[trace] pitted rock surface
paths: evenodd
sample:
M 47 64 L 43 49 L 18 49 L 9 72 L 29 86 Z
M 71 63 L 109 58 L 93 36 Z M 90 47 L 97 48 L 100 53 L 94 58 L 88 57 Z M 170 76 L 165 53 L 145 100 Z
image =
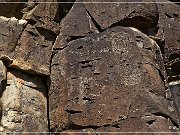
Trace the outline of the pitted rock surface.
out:
M 101 3 L 87 3 L 86 6 L 87 9 L 89 13 L 99 25 L 102 28 L 100 29 L 105 29 L 110 26 L 111 26 L 116 23 L 120 23 L 117 25 L 129 26 L 137 28 L 142 29 L 154 26 L 157 24 L 158 18 L 158 12 L 156 4 L 152 2 L 156 2 L 153 0 L 151 0 L 147 2 L 146 0 L 135 0 L 131 1 L 131 0 L 122 1 L 116 0 L 111 0 L 107 2 L 113 2 L 111 3 L 102 3 L 107 1 L 96 0 L 96 2 L 103 2 Z M 89 0 L 88 2 L 95 2 L 95 0 Z
M 3 132 L 14 132 L 12 131 L 21 132 L 47 132 L 48 130 L 47 115 L 47 105 L 46 96 L 47 98 L 46 91 L 46 85 L 44 85 L 43 79 L 40 78 L 35 76 L 30 76 L 22 73 L 22 72 L 14 70 L 9 70 L 7 73 L 7 84 L 5 88 L 1 91 L 2 95 L 1 99 L 2 105 L 2 115 L 1 124 L 3 128 Z
M 168 4 L 156 4 L 158 5 L 159 15 L 159 28 L 157 34 L 154 36 L 157 36 L 161 46 L 164 56 L 165 65 L 168 77 L 167 80 L 169 84 L 172 95 L 172 100 L 174 100 L 174 103 L 179 116 L 180 113 L 179 108 L 180 110 L 179 99 L 179 92 L 180 88 L 179 86 L 180 72 L 179 67 L 180 69 L 180 39 L 180 11 L 178 10 L 180 7 L 180 3 L 176 3 L 179 2 L 175 0 Z M 164 1 L 168 2 L 167 0 Z
M 101 127 L 107 125 L 112 125 L 115 123 L 121 123 L 121 121 L 134 117 L 141 121 L 143 115 L 161 113 L 165 114 L 172 119 L 176 121 L 176 115 L 167 108 L 170 106 L 170 102 L 165 99 L 165 90 L 163 77 L 162 57 L 158 45 L 144 34 L 134 28 L 115 27 L 98 34 L 91 34 L 84 38 L 69 42 L 68 46 L 55 55 L 52 62 L 52 69 L 51 78 L 52 82 L 49 95 L 50 99 L 50 117 L 52 129 L 56 127 L 56 130 L 60 130 L 69 126 L 70 125 L 87 126 L 85 127 L 96 126 Z M 153 130 L 150 125 L 146 128 Z M 170 123 L 167 122 L 167 128 Z M 159 119 L 160 123 L 163 119 Z
M 160 39 L 163 41 L 162 46 L 164 53 L 165 63 L 167 66 L 167 72 L 169 76 L 173 76 L 180 75 L 179 70 L 176 68 L 179 68 L 179 58 L 180 54 L 179 52 L 180 44 L 179 40 L 180 36 L 180 11 L 178 10 L 180 6 L 174 3 L 170 3 L 168 4 L 158 4 L 159 14 L 159 29 L 157 34 L 155 35 Z M 173 10 L 170 10 L 171 8 Z M 171 68 L 170 70 L 168 69 Z M 166 2 L 168 2 L 167 0 Z M 169 10 L 167 10 L 168 8 Z M 171 79 L 170 81 L 172 81 Z
M 62 49 L 62 48 L 66 47 L 68 42 L 79 38 L 82 37 L 84 37 L 90 33 L 94 33 L 93 32 L 97 33 L 99 32 L 97 28 L 96 28 L 83 3 L 75 3 L 65 18 L 61 21 L 60 26 L 60 32 L 57 38 L 53 47 L 54 50 L 58 49 Z M 81 2 L 80 0 L 77 2 Z
M 15 0 L 2 0 L 0 3 L 0 105 L 0 133 L 5 134 L 12 132 L 19 134 L 29 134 L 33 132 L 37 134 L 45 133 L 50 134 L 60 132 L 65 132 L 61 134 L 82 134 L 86 133 L 95 135 L 99 133 L 106 134 L 124 132 L 133 132 L 140 133 L 145 132 L 151 134 L 165 132 L 169 134 L 178 134 L 179 130 L 180 118 L 179 92 L 180 88 L 179 53 L 179 41 L 180 37 L 179 24 L 179 10 L 180 2 L 177 0 L 113 0 L 106 1 L 102 0 Z

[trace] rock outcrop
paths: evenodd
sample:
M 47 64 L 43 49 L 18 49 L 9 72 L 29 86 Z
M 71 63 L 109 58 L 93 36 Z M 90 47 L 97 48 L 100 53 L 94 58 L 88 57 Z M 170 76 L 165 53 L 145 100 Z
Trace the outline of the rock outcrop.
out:
M 49 95 L 50 103 L 50 122 L 52 125 L 52 129 L 59 126 L 59 130 L 69 128 L 73 130 L 76 126 L 83 129 L 84 126 L 94 129 L 108 126 L 112 128 L 115 124 L 119 126 L 118 130 L 121 131 L 121 122 L 134 118 L 138 121 L 144 121 L 145 129 L 140 130 L 157 131 L 161 129 L 151 128 L 160 125 L 163 120 L 164 122 L 163 116 L 155 116 L 159 113 L 166 114 L 171 120 L 175 122 L 177 118 L 173 109 L 173 107 L 167 99 L 165 99 L 165 84 L 164 82 L 165 74 L 161 52 L 157 44 L 147 36 L 134 28 L 115 27 L 98 34 L 91 34 L 87 37 L 68 42 L 67 47 L 57 53 L 53 58 L 51 70 L 51 81 L 52 81 Z M 153 119 L 156 126 L 147 124 L 146 118 L 147 116 L 150 122 Z M 140 131 L 133 124 L 129 126 L 135 127 L 131 131 Z M 128 128 L 122 128 L 122 131 L 129 132 Z M 166 121 L 166 127 L 170 127 L 169 122 Z M 155 121 L 154 117 L 158 117 Z
M 99 25 L 101 29 L 105 29 L 109 27 L 113 27 L 114 25 L 129 26 L 137 28 L 142 29 L 149 27 L 155 26 L 157 24 L 158 20 L 158 13 L 157 6 L 154 2 L 154 0 L 151 0 L 146 3 L 145 4 L 146 0 L 137 0 L 132 2 L 134 3 L 129 3 L 133 1 L 129 0 L 123 1 L 128 3 L 117 3 L 120 1 L 116 0 L 111 0 L 108 2 L 113 2 L 111 3 L 105 4 L 107 3 L 89 3 L 85 4 L 88 12 L 92 17 L 97 24 L 99 24 Z M 90 0 L 87 2 L 101 2 L 101 0 Z
M 148 1 L 144 0 L 124 1 L 110 0 L 109 2 L 101 0 L 96 1 L 92 0 L 87 1 L 83 0 L 51 0 L 42 2 L 38 0 L 17 0 L 15 5 L 13 0 L 0 3 L 0 82 L 0 92 L 1 96 L 0 105 L 0 132 L 6 134 L 10 132 L 28 133 L 33 132 L 43 133 L 52 132 L 64 132 L 68 134 L 75 132 L 82 134 L 88 132 L 95 135 L 99 132 L 105 132 L 108 134 L 111 132 L 135 132 L 148 132 L 153 135 L 156 132 L 168 132 L 168 134 L 179 133 L 180 108 L 179 99 L 180 82 L 179 59 L 180 33 L 179 2 L 165 0 L 160 2 L 157 0 L 152 0 Z
M 11 69 L 7 71 L 7 78 L 6 87 L 3 88 L 2 93 L 1 101 L 2 105 L 2 114 L 1 123 L 3 131 L 4 132 L 47 132 L 48 130 L 47 108 L 47 87 L 45 83 L 44 82 L 43 78 L 27 75 L 21 72 L 16 70 Z
M 179 67 L 180 69 L 180 18 L 179 3 L 176 3 L 178 1 L 172 1 L 175 3 L 164 4 L 158 4 L 160 17 L 159 22 L 159 29 L 156 35 L 155 36 L 159 38 L 162 41 L 161 44 L 163 51 L 164 55 L 164 59 L 168 77 L 167 79 L 170 86 L 170 88 L 172 96 L 172 101 L 173 99 L 177 112 L 178 110 L 178 114 L 180 117 L 180 107 L 179 102 L 180 98 L 179 95 L 180 85 L 179 87 L 180 72 Z

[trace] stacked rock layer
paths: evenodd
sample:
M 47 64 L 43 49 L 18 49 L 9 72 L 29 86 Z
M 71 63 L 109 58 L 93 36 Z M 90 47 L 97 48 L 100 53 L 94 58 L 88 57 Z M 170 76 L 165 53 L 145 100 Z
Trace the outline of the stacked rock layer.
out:
M 4 0 L 0 5 L 0 72 L 1 116 L 0 132 L 5 134 L 11 132 L 24 132 L 29 133 L 65 132 L 70 135 L 77 131 L 79 135 L 88 132 L 92 134 L 118 132 L 149 132 L 149 134 L 154 134 L 158 132 L 168 132 L 168 134 L 173 134 L 179 131 L 180 109 L 179 98 L 180 92 L 180 19 L 180 3 L 177 1 L 159 0 L 138 0 L 130 1 L 110 0 L 109 2 L 101 0 L 70 0 L 66 1 L 58 0 L 41 1 L 27 0 L 7 1 Z

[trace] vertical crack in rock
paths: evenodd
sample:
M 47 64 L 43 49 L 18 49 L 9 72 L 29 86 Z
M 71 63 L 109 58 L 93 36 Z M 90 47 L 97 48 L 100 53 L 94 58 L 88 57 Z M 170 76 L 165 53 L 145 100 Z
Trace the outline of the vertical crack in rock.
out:
M 58 23 L 62 22 L 63 19 L 69 12 L 73 7 L 74 4 L 76 0 L 67 0 L 65 1 L 61 0 L 56 1 L 59 2 L 72 2 L 70 3 L 60 3 L 58 4 L 58 8 L 56 12 L 56 14 L 54 20 L 54 21 Z M 50 126 L 51 126 L 50 120 L 49 105 L 50 105 L 49 102 L 49 90 L 51 86 L 50 87 L 51 83 L 51 79 L 49 78 L 47 78 L 48 87 L 48 91 L 47 95 L 48 94 L 47 100 L 48 110 L 47 108 L 48 120 L 48 127 L 50 132 L 51 130 Z M 52 47 L 51 54 L 50 62 L 49 71 L 51 75 L 51 72 L 52 62 L 54 55 L 58 52 L 56 52 L 57 50 L 53 48 Z M 57 35 L 60 34 L 59 32 L 55 34 L 58 34 L 54 36 L 55 38 L 55 39 L 52 44 L 53 47 L 55 43 L 56 42 L 58 37 Z M 74 39 L 78 38 L 80 37 L 73 36 L 69 38 L 71 39 L 69 40 L 76 40 Z
M 178 87 L 178 82 L 173 82 L 171 81 L 178 80 L 177 78 L 178 78 L 177 76 L 171 77 L 173 76 L 169 77 L 170 73 L 168 72 L 172 71 L 171 67 L 172 66 L 167 63 L 163 62 L 163 63 L 165 66 L 165 72 L 166 70 L 165 76 L 163 76 L 159 69 L 157 69 L 159 73 L 160 76 L 164 82 L 166 89 L 166 98 L 172 102 L 172 105 L 175 109 L 175 111 L 178 116 L 177 120 L 178 120 L 177 122 L 175 121 L 171 118 L 169 118 L 174 126 L 179 129 L 180 115 L 180 111 L 178 105 L 179 107 L 178 102 L 179 102 L 177 97 L 178 93 L 179 85 Z M 152 35 L 149 35 L 149 32 L 146 31 L 145 33 L 151 38 L 155 41 L 156 41 L 157 44 L 160 48 L 161 52 L 163 56 L 164 59 L 165 56 L 165 51 L 164 49 L 165 45 L 165 41 L 164 37 L 162 38 L 157 37 Z M 167 115 L 165 116 L 165 114 L 158 113 L 155 115 L 161 115 L 165 117 L 167 118 L 168 117 Z M 149 122 L 156 122 L 153 120 Z
M 95 26 L 98 30 L 100 32 L 104 31 L 102 30 L 101 27 L 92 16 L 87 9 L 86 10 L 92 21 Z
M 46 97 L 47 101 L 47 114 L 48 128 L 48 132 L 51 132 L 50 123 L 51 125 L 50 121 L 50 117 L 49 108 L 49 92 L 51 83 L 50 78 L 50 76 L 46 77 L 46 82 L 47 86 L 46 84 L 47 88 L 47 94 L 46 92 L 47 98 Z M 50 68 L 50 72 L 51 74 L 51 70 Z M 50 64 L 51 64 L 51 63 L 50 62 Z

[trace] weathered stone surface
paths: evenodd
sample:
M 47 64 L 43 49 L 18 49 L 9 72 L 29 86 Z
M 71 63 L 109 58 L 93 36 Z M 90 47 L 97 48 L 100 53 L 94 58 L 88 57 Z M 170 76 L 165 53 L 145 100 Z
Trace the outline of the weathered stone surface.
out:
M 152 135 L 157 134 L 158 131 L 160 134 L 162 131 L 166 132 L 170 135 L 173 135 L 177 133 L 172 133 L 170 132 L 175 132 L 177 131 L 177 127 L 175 127 L 171 121 L 167 119 L 160 116 L 155 116 L 151 115 L 153 116 L 145 116 L 141 118 L 143 119 L 135 118 L 131 118 L 124 120 L 117 124 L 112 125 L 112 127 L 107 126 L 101 127 L 80 127 L 77 126 L 71 127 L 75 130 L 70 130 L 64 131 L 64 133 L 71 134 L 75 134 L 82 135 L 86 133 L 86 134 L 95 135 L 99 133 L 99 134 L 103 134 L 102 133 L 106 135 L 111 134 L 123 134 L 127 135 L 132 134 L 143 134 Z M 155 132 L 156 132 L 156 133 L 152 133 Z M 170 124 L 167 124 L 168 123 Z
M 1 60 L 0 63 L 0 95 L 2 95 L 2 92 L 5 86 L 6 78 L 7 75 L 6 74 L 7 70 L 3 62 Z M 2 118 L 2 103 L 0 99 L 0 118 Z M 3 130 L 3 128 L 0 124 L 0 132 L 4 131 Z
M 97 134 L 97 132 L 108 132 L 105 134 L 110 134 L 110 132 L 150 132 L 149 134 L 155 134 L 151 132 L 169 132 L 168 134 L 179 131 L 180 110 L 179 101 L 179 84 L 180 77 L 179 46 L 180 20 L 179 3 L 175 0 L 132 0 L 134 1 L 126 0 L 112 0 L 108 1 L 102 0 L 39 0 L 4 0 L 0 2 L 13 2 L 0 4 L 0 90 L 1 97 L 0 106 L 0 132 L 6 134 L 9 132 L 32 132 L 63 131 L 67 134 L 78 134 L 74 132 L 93 134 Z M 161 54 L 163 53 L 165 64 L 163 62 Z M 12 3 L 14 2 L 26 2 L 28 3 Z M 158 10 L 156 5 L 155 1 L 158 2 Z M 170 2 L 168 3 L 159 3 L 161 2 Z M 165 67 L 167 71 L 166 75 Z
M 132 0 L 121 1 L 124 2 L 128 2 L 126 3 L 114 3 L 117 2 L 122 2 L 118 0 L 111 0 L 107 2 L 113 2 L 111 3 L 102 3 L 106 1 L 96 0 L 96 2 L 103 2 L 101 3 L 86 3 L 86 9 L 87 9 L 89 13 L 99 25 L 102 28 L 100 29 L 105 29 L 110 26 L 116 25 L 120 25 L 138 28 L 141 29 L 148 28 L 146 27 L 151 27 L 156 25 L 158 20 L 158 12 L 157 7 L 155 3 L 142 3 L 147 1 L 145 0 L 138 0 L 130 1 Z M 94 0 L 90 0 L 87 2 L 94 2 Z M 147 2 L 154 2 L 154 0 L 151 0 Z M 135 2 L 133 3 L 127 3 L 129 2 Z
M 37 27 L 41 27 L 50 31 L 52 31 L 56 33 L 56 35 L 59 31 L 58 23 L 60 22 L 60 13 L 58 3 L 55 3 L 58 0 L 52 0 L 48 1 L 49 3 L 40 3 L 36 4 L 35 4 L 30 1 L 31 3 L 23 10 L 27 10 L 24 14 L 23 19 L 27 20 L 32 24 Z M 54 2 L 52 3 L 50 3 L 50 2 Z M 29 9 L 26 9 L 27 8 Z
M 53 31 L 46 29 L 42 27 L 36 27 L 29 24 L 28 24 L 26 28 L 24 29 L 25 24 L 26 26 L 26 21 L 24 20 L 18 20 L 14 18 L 9 18 L 1 17 L 0 20 L 0 27 L 2 30 L 0 36 L 1 39 L 0 44 L 0 58 L 8 63 L 8 66 L 26 71 L 26 72 L 34 74 L 40 74 L 49 75 L 50 73 L 50 64 L 52 45 L 56 37 L 56 35 Z
M 6 80 L 6 70 L 7 70 L 3 62 L 1 60 L 0 63 L 0 83 L 2 83 L 2 81 Z
M 22 72 L 15 70 L 8 70 L 7 75 L 7 84 L 5 88 L 2 92 L 1 90 L 2 95 L 1 99 L 2 107 L 2 113 L 1 124 L 3 128 L 3 132 L 13 132 L 11 131 L 20 132 L 47 132 L 48 130 L 47 113 L 47 99 L 46 101 L 47 95 L 47 88 L 45 83 L 43 79 L 39 77 L 27 75 Z
M 50 73 L 50 65 L 52 50 L 52 46 L 55 40 L 57 35 L 59 32 L 59 24 L 58 24 L 60 21 L 59 8 L 57 1 L 52 0 L 47 2 L 54 2 L 52 3 L 41 3 L 31 2 L 24 10 L 24 14 L 23 19 L 24 19 L 31 23 L 27 25 L 20 38 L 18 44 L 16 51 L 17 52 L 15 56 L 19 61 L 15 62 L 12 66 L 16 68 L 22 68 L 18 65 L 25 65 L 21 67 L 23 68 L 23 70 L 33 74 L 40 74 L 49 75 Z
M 66 47 L 68 42 L 75 39 L 86 36 L 89 33 L 93 33 L 91 32 L 97 33 L 103 29 L 105 29 L 111 26 L 116 25 L 121 25 L 134 27 L 142 29 L 149 27 L 151 27 L 157 24 L 158 16 L 158 14 L 156 4 L 144 4 L 129 3 L 124 4 L 120 3 L 121 4 L 113 3 L 88 3 L 84 4 L 82 0 L 78 0 L 73 6 L 67 15 L 62 21 L 60 25 L 60 32 L 55 43 L 53 47 L 54 50 L 59 49 Z M 94 2 L 92 1 L 87 1 L 90 2 Z
M 180 59 L 179 61 L 180 55 L 180 30 L 180 12 L 179 10 L 180 6 L 177 4 L 172 2 L 170 3 L 160 3 L 158 4 L 159 16 L 158 28 L 159 27 L 157 34 L 155 35 L 158 40 L 160 41 L 159 45 L 161 45 L 161 49 L 164 54 L 164 59 L 168 77 L 167 80 L 169 83 L 169 89 L 171 93 L 172 97 L 171 98 L 174 102 L 175 107 L 177 112 L 179 117 L 180 115 L 179 107 L 180 109 L 179 102 L 179 87 L 180 71 L 179 72 L 180 64 Z M 165 0 L 165 2 L 170 2 L 167 0 Z M 180 120 L 180 116 L 178 119 Z
M 27 22 L 24 20 L 17 20 L 16 18 L 12 17 L 13 18 L 0 17 L 0 30 L 1 28 L 0 35 L 0 52 L 1 58 L 3 54 L 8 54 L 9 52 L 9 55 L 13 56 L 13 51 L 16 47 L 16 45 L 21 34 L 23 30 L 23 29 Z
M 17 46 L 15 51 L 14 58 L 15 59 L 11 65 L 12 67 L 16 68 L 21 69 L 28 72 L 29 73 L 36 74 L 40 74 L 49 75 L 50 73 L 50 63 L 52 46 L 53 42 L 55 39 L 55 38 L 52 32 L 47 30 L 48 29 L 41 28 L 37 28 L 29 24 L 28 24 L 24 31 L 23 32 L 20 38 Z
M 17 19 L 13 17 L 13 18 L 0 17 L 0 30 L 1 28 L 0 35 L 0 59 L 7 62 L 9 64 L 11 64 L 13 62 L 13 58 L 16 52 L 15 51 L 17 45 L 18 39 L 19 39 L 22 32 L 27 22 L 24 20 L 17 20 Z
M 115 27 L 98 34 L 91 34 L 83 38 L 68 42 L 68 46 L 53 56 L 51 76 L 51 87 L 49 92 L 50 106 L 50 117 L 51 129 L 56 130 L 60 130 L 71 129 L 71 127 L 101 127 L 109 125 L 109 127 L 116 123 L 120 123 L 125 120 L 130 121 L 132 129 L 132 131 L 138 131 L 143 126 L 135 127 L 143 120 L 141 117 L 154 114 L 156 115 L 168 116 L 162 119 L 158 119 L 155 123 L 158 125 L 168 118 L 175 123 L 177 123 L 177 117 L 173 107 L 167 99 L 165 99 L 164 72 L 164 68 L 161 53 L 159 48 L 155 42 L 144 34 L 134 28 Z M 148 122 L 143 122 L 144 130 L 148 130 L 156 131 L 156 129 L 152 128 Z M 166 121 L 163 128 L 160 127 L 157 129 L 163 131 L 165 127 L 170 126 L 168 122 Z M 131 118 L 137 118 L 137 122 L 132 123 Z M 129 124 L 126 125 L 122 124 L 125 127 L 123 131 L 128 129 Z
M 174 81 L 169 83 L 169 87 L 171 92 L 172 98 L 174 102 L 175 108 L 176 106 L 176 110 L 178 113 L 178 117 L 180 121 L 180 101 L 179 103 L 180 99 L 180 81 Z
M 88 33 L 97 32 L 98 32 L 97 28 L 94 25 L 89 15 L 86 10 L 85 5 L 82 3 L 75 3 L 67 15 L 62 21 L 60 25 L 60 32 L 53 47 L 54 51 L 56 49 L 61 49 L 65 47 L 69 41 L 74 40 L 78 38 L 86 36 Z M 80 0 L 76 2 L 81 2 Z
M 179 68 L 180 46 L 180 12 L 179 10 L 180 6 L 176 4 L 172 3 L 165 4 L 161 3 L 163 4 L 158 4 L 159 14 L 159 28 L 158 32 L 156 36 L 163 41 L 164 40 L 163 44 L 162 45 L 162 50 L 164 54 L 164 57 L 165 63 L 167 66 L 167 72 L 169 76 L 173 76 L 180 75 L 178 68 Z M 171 81 L 172 79 L 168 80 Z M 165 1 L 168 2 L 167 0 Z

